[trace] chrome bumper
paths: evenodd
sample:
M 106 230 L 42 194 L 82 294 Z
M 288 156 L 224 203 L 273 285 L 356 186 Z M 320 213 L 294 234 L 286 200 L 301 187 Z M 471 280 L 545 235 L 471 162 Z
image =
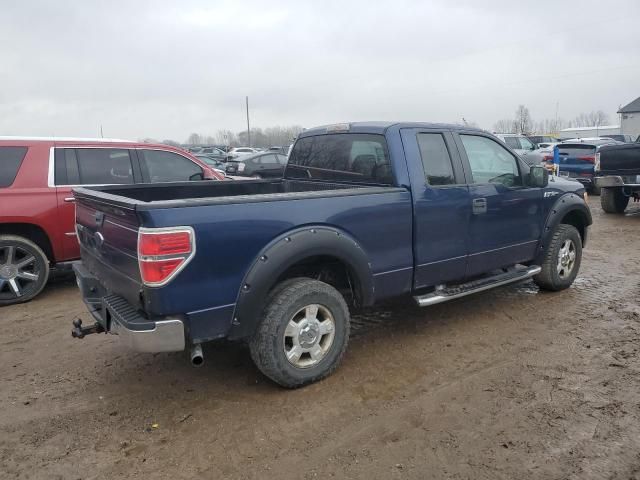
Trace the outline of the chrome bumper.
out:
M 633 175 L 631 176 L 612 176 L 596 177 L 596 185 L 601 188 L 614 187 L 640 187 L 640 176 Z
M 117 335 L 122 343 L 132 350 L 151 353 L 182 351 L 185 349 L 185 342 L 184 325 L 181 320 L 173 319 L 154 322 L 156 326 L 150 330 L 132 330 L 125 327 L 116 320 L 112 321 L 109 333 Z

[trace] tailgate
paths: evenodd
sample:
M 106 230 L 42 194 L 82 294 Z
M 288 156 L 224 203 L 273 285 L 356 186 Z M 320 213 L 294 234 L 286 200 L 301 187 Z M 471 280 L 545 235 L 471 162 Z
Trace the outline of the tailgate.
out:
M 640 175 L 640 144 L 629 144 L 629 145 L 606 147 L 601 148 L 600 153 L 600 171 L 602 175 L 612 174 L 613 175 Z
M 81 249 L 82 263 L 89 272 L 94 275 L 109 292 L 124 297 L 131 305 L 141 307 L 140 296 L 141 281 L 137 256 L 137 248 L 139 221 L 133 206 L 129 208 L 115 205 L 84 193 L 76 196 L 76 226 Z

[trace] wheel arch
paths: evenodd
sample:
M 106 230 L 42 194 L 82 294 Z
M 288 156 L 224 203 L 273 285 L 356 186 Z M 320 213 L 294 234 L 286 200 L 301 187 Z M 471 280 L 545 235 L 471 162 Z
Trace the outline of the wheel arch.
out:
M 346 280 L 351 291 L 353 303 L 360 305 L 369 305 L 373 303 L 374 295 L 374 282 L 368 257 L 357 241 L 345 232 L 333 227 L 323 226 L 305 226 L 281 235 L 268 244 L 257 256 L 245 276 L 239 289 L 231 327 L 228 337 L 232 339 L 251 336 L 257 327 L 266 298 L 272 288 L 285 279 L 300 276 L 300 270 L 309 272 L 305 276 L 313 278 L 328 268 L 337 276 L 337 284 Z M 333 281 L 325 281 L 335 286 Z
M 37 224 L 13 222 L 14 223 L 0 223 L 0 235 L 11 235 L 20 236 L 28 239 L 35 243 L 46 255 L 50 263 L 55 263 L 55 257 L 51 241 L 45 230 Z
M 591 213 L 583 198 L 574 193 L 567 193 L 558 198 L 551 208 L 548 214 L 544 224 L 542 237 L 540 242 L 536 259 L 536 263 L 541 262 L 553 235 L 555 228 L 560 224 L 568 224 L 574 226 L 579 232 L 583 245 L 586 244 L 588 236 L 587 234 L 588 228 L 592 223 L 592 218 Z

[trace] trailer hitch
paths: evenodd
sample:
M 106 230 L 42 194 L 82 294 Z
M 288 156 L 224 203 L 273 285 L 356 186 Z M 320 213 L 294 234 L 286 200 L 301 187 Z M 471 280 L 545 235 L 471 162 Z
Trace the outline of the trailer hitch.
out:
M 82 320 L 79 318 L 73 321 L 72 337 L 82 339 L 87 335 L 97 333 L 101 333 L 105 331 L 101 324 L 97 322 L 90 326 L 86 327 L 82 327 Z

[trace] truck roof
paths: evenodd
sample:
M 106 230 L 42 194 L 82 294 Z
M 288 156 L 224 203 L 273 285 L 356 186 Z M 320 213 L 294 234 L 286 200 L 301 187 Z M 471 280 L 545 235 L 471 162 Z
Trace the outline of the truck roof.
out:
M 460 125 L 441 123 L 417 122 L 403 122 L 381 121 L 371 121 L 369 122 L 348 122 L 336 124 L 323 125 L 305 130 L 299 134 L 299 138 L 303 137 L 335 132 L 336 133 L 344 132 L 378 134 L 384 134 L 390 127 L 401 128 L 442 128 L 460 130 L 468 130 L 481 132 L 481 129 Z

